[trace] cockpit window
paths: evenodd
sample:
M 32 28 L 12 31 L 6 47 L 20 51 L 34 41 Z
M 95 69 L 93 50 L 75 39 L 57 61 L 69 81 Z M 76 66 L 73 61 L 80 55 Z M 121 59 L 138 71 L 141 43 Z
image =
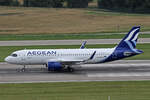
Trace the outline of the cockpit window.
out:
M 12 57 L 17 57 L 17 54 L 11 54 Z

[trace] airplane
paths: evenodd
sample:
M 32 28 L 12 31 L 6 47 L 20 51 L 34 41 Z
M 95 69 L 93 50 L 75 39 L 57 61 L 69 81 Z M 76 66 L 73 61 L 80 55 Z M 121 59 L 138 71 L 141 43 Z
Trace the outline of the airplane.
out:
M 79 49 L 31 49 L 19 50 L 14 52 L 9 56 L 5 58 L 5 61 L 8 63 L 12 64 L 23 65 L 22 71 L 26 71 L 25 70 L 26 65 L 46 65 L 48 71 L 56 71 L 65 70 L 65 69 L 70 72 L 74 71 L 73 65 L 91 64 L 95 64 L 109 62 L 133 56 L 143 53 L 143 51 L 136 49 L 136 46 L 140 29 L 140 26 L 136 26 L 132 28 L 128 33 L 120 42 L 116 47 L 112 48 L 96 48 L 88 49 L 84 48 L 86 42 L 83 43 L 83 47 L 82 45 Z

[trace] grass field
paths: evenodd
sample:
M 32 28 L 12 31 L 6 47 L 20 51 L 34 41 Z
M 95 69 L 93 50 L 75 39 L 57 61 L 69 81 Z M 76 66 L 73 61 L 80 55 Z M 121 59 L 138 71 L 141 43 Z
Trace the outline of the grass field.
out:
M 31 34 L 35 34 L 42 33 L 40 34 L 53 33 L 79 33 L 104 32 L 118 32 L 127 31 L 133 26 L 137 25 L 141 25 L 142 27 L 142 31 L 149 31 L 150 29 L 150 15 L 148 14 L 136 14 L 126 13 L 114 12 L 106 10 L 93 8 L 81 9 L 72 9 L 64 8 L 60 9 L 46 8 L 35 8 L 13 7 L 2 7 L 1 5 L 0 10 L 0 34 L 25 34 L 29 33 Z
M 52 49 L 59 48 L 57 49 L 64 48 L 78 48 L 81 46 L 77 45 L 69 45 L 71 46 L 65 45 L 60 45 L 62 46 L 58 45 L 52 46 L 48 45 L 50 46 L 1 46 L 0 49 L 1 52 L 0 53 L 1 58 L 0 56 L 0 61 L 3 62 L 5 57 L 9 55 L 11 55 L 9 54 L 17 50 L 21 50 L 26 48 L 27 49 Z M 139 44 L 138 43 L 137 48 L 143 50 L 144 52 L 143 54 L 139 55 L 138 55 L 134 57 L 129 58 L 129 59 L 134 60 L 140 60 L 138 59 L 142 60 L 146 59 L 150 60 L 150 52 L 149 54 L 150 50 L 150 46 L 149 46 L 150 44 Z M 106 44 L 104 45 L 88 45 L 85 47 L 90 48 L 111 48 L 115 46 L 114 44 Z
M 19 34 L 21 35 L 17 34 L 19 35 L 15 34 L 6 35 L 2 34 L 4 35 L 0 35 L 0 41 L 13 40 L 59 40 L 74 39 L 120 39 L 124 37 L 126 35 L 124 34 L 95 34 L 97 33 L 93 34 L 95 33 L 91 34 L 93 33 L 90 33 L 86 34 L 43 34 L 45 35 L 41 34 L 29 34 L 31 35 L 27 34 L 21 34 L 23 35 Z M 138 37 L 143 38 L 150 38 L 150 34 L 140 34 L 140 36 Z
M 59 83 L 39 83 L 33 84 L 35 83 L 29 84 L 0 84 L 0 99 L 3 100 L 107 100 L 108 96 L 112 97 L 111 98 L 111 100 L 149 100 L 150 96 L 149 94 L 150 92 L 150 82 L 148 81 L 142 81 L 140 82 L 136 81 L 133 81 L 129 82 L 79 82 Z

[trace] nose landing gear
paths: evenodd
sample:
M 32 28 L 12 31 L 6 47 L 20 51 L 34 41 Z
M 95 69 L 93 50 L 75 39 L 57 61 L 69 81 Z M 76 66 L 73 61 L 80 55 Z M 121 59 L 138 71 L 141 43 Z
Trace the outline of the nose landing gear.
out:
M 25 72 L 26 70 L 26 66 L 25 64 L 21 70 L 20 68 L 20 72 Z

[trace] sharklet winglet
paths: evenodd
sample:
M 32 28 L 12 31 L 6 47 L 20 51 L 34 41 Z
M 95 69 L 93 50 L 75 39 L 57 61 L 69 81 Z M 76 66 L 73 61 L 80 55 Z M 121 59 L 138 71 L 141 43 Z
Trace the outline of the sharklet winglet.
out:
M 82 45 L 81 45 L 80 49 L 84 49 L 87 42 L 88 41 L 83 41 Z

